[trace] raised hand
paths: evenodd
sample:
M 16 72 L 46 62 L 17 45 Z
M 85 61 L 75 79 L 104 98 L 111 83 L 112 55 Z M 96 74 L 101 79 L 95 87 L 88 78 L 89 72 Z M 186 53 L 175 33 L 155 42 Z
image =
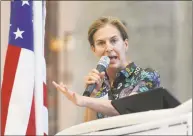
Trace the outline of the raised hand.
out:
M 58 84 L 57 83 L 53 81 L 52 84 L 53 82 L 53 84 L 56 88 L 58 90 L 64 94 L 68 99 L 76 105 L 82 107 L 84 106 L 84 99 L 85 97 L 80 95 L 75 92 L 68 90 L 67 86 L 62 83 Z

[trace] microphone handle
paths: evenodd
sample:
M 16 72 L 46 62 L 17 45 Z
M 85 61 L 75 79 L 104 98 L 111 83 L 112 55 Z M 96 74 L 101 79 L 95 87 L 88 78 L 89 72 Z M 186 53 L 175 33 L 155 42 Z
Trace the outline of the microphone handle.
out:
M 92 84 L 88 85 L 83 94 L 83 96 L 88 96 L 89 98 L 91 94 L 96 87 L 96 83 L 94 84 Z M 101 72 L 106 70 L 106 68 L 102 65 L 97 65 L 97 68 L 96 68 L 101 74 Z
M 83 94 L 83 96 L 88 96 L 89 98 L 91 94 L 96 87 L 96 82 L 95 84 L 89 85 L 86 89 Z

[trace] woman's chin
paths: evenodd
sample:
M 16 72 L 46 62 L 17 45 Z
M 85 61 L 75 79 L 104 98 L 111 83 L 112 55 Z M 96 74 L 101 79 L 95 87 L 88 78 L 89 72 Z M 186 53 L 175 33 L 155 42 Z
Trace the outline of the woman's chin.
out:
M 117 63 L 110 63 L 109 66 L 109 68 L 113 69 L 117 69 L 118 67 Z

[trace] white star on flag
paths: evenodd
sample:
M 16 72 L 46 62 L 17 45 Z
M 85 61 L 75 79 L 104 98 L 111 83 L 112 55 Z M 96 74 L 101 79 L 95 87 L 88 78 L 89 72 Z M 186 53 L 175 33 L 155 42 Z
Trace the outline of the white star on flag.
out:
M 26 4 L 29 5 L 29 2 L 25 0 L 26 1 L 22 1 L 22 6 Z
M 15 39 L 19 38 L 19 37 L 23 39 L 22 34 L 24 31 L 20 31 L 20 29 L 18 27 L 16 32 L 13 32 L 15 35 L 16 36 Z

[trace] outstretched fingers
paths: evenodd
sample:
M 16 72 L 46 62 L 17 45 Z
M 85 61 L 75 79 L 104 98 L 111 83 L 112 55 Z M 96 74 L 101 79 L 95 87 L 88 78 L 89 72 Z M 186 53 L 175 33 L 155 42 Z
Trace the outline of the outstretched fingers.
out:
M 53 84 L 57 89 L 58 90 L 64 93 L 66 93 L 68 90 L 66 86 L 62 83 L 60 83 L 60 85 L 53 81 L 52 84 L 53 82 Z
M 59 84 L 53 81 L 54 82 L 52 82 L 54 86 L 55 86 L 57 90 L 61 91 L 67 98 L 68 99 L 76 105 L 81 106 L 85 105 L 84 104 L 84 98 L 79 95 L 75 92 L 70 90 L 68 90 L 67 86 L 62 83 L 62 82 Z

